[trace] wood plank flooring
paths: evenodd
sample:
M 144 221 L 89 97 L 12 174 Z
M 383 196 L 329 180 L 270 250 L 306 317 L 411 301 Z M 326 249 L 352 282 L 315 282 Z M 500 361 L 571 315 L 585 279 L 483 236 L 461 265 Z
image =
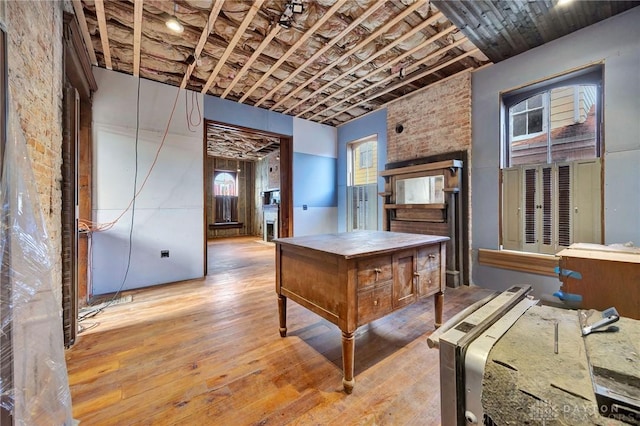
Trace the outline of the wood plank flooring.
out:
M 287 425 L 435 425 L 440 424 L 438 350 L 428 348 L 426 339 L 433 330 L 434 317 L 433 298 L 428 298 L 359 329 L 356 334 L 355 373 L 356 385 L 351 396 L 342 391 L 341 342 L 338 328 L 293 302 L 288 303 L 288 337 L 280 338 L 278 331 L 277 297 L 275 293 L 274 246 L 251 237 L 219 240 L 209 243 L 209 275 L 206 279 L 189 281 L 131 292 L 132 302 L 111 306 L 95 317 L 81 322 L 86 329 L 66 355 L 75 418 L 83 425 Z M 477 288 L 463 287 L 445 292 L 444 320 L 489 293 Z

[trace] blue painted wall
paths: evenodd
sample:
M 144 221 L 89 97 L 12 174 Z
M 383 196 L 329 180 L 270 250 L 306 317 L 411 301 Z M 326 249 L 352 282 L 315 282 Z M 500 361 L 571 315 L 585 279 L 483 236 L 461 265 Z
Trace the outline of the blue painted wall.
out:
M 204 117 L 208 119 L 230 124 L 279 134 L 289 136 L 293 135 L 293 117 L 264 109 L 242 104 L 232 101 L 208 95 L 204 96 Z
M 339 232 L 345 232 L 347 223 L 346 212 L 347 162 L 347 143 L 355 141 L 373 135 L 377 135 L 378 142 L 377 146 L 378 152 L 378 171 L 383 171 L 387 158 L 387 111 L 386 108 L 377 111 L 338 127 L 338 156 L 337 165 L 338 205 L 338 228 Z M 379 196 L 378 203 L 378 229 L 382 229 L 382 210 L 383 200 Z M 384 178 L 378 178 L 378 192 L 384 191 Z
M 309 207 L 336 207 L 338 203 L 336 189 L 336 177 L 337 158 L 325 157 L 295 152 L 293 159 L 293 168 L 297 171 L 294 186 L 294 207 L 301 207 L 306 204 Z

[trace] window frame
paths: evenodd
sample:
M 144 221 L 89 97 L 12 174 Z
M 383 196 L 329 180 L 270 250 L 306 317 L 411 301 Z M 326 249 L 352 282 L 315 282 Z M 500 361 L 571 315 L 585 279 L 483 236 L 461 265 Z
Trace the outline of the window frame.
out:
M 500 126 L 502 130 L 501 147 L 500 169 L 512 167 L 510 159 L 510 140 L 512 124 L 509 109 L 526 99 L 544 92 L 549 92 L 554 89 L 567 86 L 592 84 L 597 86 L 596 119 L 598 124 L 596 135 L 596 158 L 600 158 L 604 151 L 603 130 L 603 90 L 604 68 L 603 64 L 596 64 L 569 73 L 513 90 L 502 92 L 500 96 L 501 110 Z M 548 129 L 548 117 L 543 117 L 543 130 L 540 134 L 544 133 L 544 128 Z M 524 137 L 519 137 L 516 141 L 528 138 L 535 135 L 528 135 Z M 549 106 L 547 102 L 546 108 L 544 112 L 548 111 Z
M 602 181 L 602 173 L 604 166 L 602 159 L 602 153 L 604 149 L 603 130 L 604 126 L 603 119 L 604 91 L 603 87 L 604 69 L 603 64 L 595 64 L 573 72 L 511 91 L 501 93 L 500 125 L 501 129 L 501 156 L 499 165 L 500 185 L 499 210 L 500 214 L 499 225 L 499 238 L 500 250 L 521 255 L 527 255 L 544 256 L 549 250 L 528 251 L 525 245 L 525 232 L 523 223 L 519 232 L 520 236 L 520 248 L 515 250 L 511 247 L 505 250 L 505 210 L 507 202 L 504 192 L 503 174 L 508 170 L 531 168 L 554 167 L 564 164 L 585 161 L 589 160 L 581 159 L 569 161 L 552 161 L 548 152 L 546 162 L 511 165 L 511 142 L 538 136 L 549 130 L 550 112 L 550 94 L 553 89 L 569 86 L 588 85 L 596 85 L 596 118 L 597 122 L 595 158 L 601 165 L 599 192 L 601 198 L 604 190 L 604 185 Z M 529 134 L 524 137 L 513 138 L 511 134 L 513 123 L 509 109 L 521 102 L 538 94 L 543 94 L 543 131 L 535 135 Z M 599 224 L 600 239 L 602 240 L 604 230 L 603 223 L 604 206 L 600 203 L 599 212 Z M 517 203 L 522 206 L 524 194 L 519 193 Z M 554 222 L 558 220 L 558 212 L 553 209 L 552 218 Z M 572 236 L 576 225 L 572 222 L 570 230 Z M 536 222 L 536 227 L 544 224 Z M 572 191 L 571 198 L 575 196 Z

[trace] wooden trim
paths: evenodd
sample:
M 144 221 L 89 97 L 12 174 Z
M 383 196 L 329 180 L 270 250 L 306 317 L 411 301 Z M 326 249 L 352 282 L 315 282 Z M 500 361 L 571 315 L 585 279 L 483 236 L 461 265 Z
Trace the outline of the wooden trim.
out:
M 381 177 L 401 175 L 410 173 L 419 172 L 442 169 L 451 168 L 462 168 L 464 163 L 460 160 L 446 160 L 432 163 L 421 164 L 403 167 L 394 168 L 385 170 L 380 172 L 379 174 Z
M 86 21 L 81 0 L 72 0 L 73 8 L 79 24 L 84 42 L 85 47 L 87 50 L 92 65 L 98 65 L 96 55 L 93 46 L 91 38 Z
M 513 270 L 540 275 L 558 277 L 554 270 L 559 264 L 559 257 L 552 255 L 546 255 L 504 250 L 478 249 L 478 263 L 481 265 Z
M 385 204 L 384 207 L 386 209 L 441 209 L 439 210 L 446 208 L 446 204 L 438 204 L 432 203 L 434 204 Z
M 91 97 L 91 93 L 98 89 L 92 70 L 90 59 L 87 53 L 86 47 L 81 36 L 81 30 L 74 15 L 65 12 L 63 16 L 64 26 L 64 34 L 63 38 L 64 48 L 64 68 L 65 74 L 71 83 L 78 91 L 82 100 L 90 101 Z

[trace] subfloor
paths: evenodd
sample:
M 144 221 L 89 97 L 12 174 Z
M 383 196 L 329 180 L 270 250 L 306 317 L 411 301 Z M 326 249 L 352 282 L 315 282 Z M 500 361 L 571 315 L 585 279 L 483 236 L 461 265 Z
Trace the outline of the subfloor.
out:
M 341 333 L 337 327 L 293 302 L 288 303 L 288 337 L 282 339 L 279 334 L 273 244 L 260 242 L 254 237 L 209 241 L 209 276 L 202 280 L 195 280 L 130 292 L 133 301 L 111 306 L 95 317 L 82 321 L 84 331 L 66 355 L 73 403 L 73 416 L 85 425 L 179 424 L 184 425 L 332 425 L 439 425 L 440 421 L 438 351 L 427 347 L 427 338 L 434 329 L 433 297 L 428 298 L 360 328 L 356 333 L 355 366 L 355 388 L 350 396 L 342 390 Z M 462 287 L 445 292 L 444 320 L 489 293 L 479 288 Z

